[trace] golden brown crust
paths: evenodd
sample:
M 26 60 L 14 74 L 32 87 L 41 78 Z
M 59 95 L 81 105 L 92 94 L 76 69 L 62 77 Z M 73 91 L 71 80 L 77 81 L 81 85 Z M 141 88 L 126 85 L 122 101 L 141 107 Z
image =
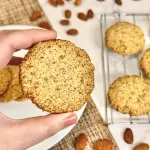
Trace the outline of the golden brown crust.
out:
M 43 110 L 53 113 L 69 112 L 78 110 L 90 99 L 90 95 L 94 87 L 94 68 L 88 55 L 85 51 L 77 47 L 72 43 L 68 41 L 62 40 L 51 40 L 49 41 L 41 42 L 33 46 L 29 52 L 28 52 L 20 66 L 20 80 L 23 92 L 25 96 L 31 99 L 33 103 Z
M 140 27 L 139 27 L 136 25 L 126 22 L 119 22 L 113 25 L 109 28 L 107 30 L 105 34 L 105 39 L 106 45 L 108 49 L 112 50 L 112 51 L 124 56 L 127 55 L 132 55 L 137 53 L 144 48 L 145 41 L 144 36 L 144 34 Z

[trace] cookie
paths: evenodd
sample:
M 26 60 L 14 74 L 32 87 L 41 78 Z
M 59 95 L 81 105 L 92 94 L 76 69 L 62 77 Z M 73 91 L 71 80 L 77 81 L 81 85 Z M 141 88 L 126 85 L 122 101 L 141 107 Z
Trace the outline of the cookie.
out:
M 125 75 L 127 76 L 120 77 L 111 84 L 108 93 L 108 99 L 111 106 L 118 111 L 125 114 L 129 114 L 132 116 L 137 116 L 144 115 L 150 113 L 150 82 L 146 80 L 142 77 L 135 75 L 130 75 L 132 76 Z
M 94 67 L 86 51 L 77 47 L 72 43 L 68 41 L 62 40 L 51 40 L 49 41 L 41 42 L 33 46 L 27 54 L 22 62 L 20 66 L 20 80 L 23 92 L 26 97 L 32 100 L 33 103 L 43 110 L 53 113 L 57 113 L 70 112 L 78 110 L 90 99 L 90 95 L 94 87 Z
M 146 50 L 141 58 L 140 63 L 140 67 L 142 71 L 145 75 L 146 77 L 150 78 L 150 48 Z
M 11 81 L 11 75 L 10 71 L 8 67 L 3 68 L 5 69 L 0 70 L 0 96 L 4 94 L 6 92 Z
M 145 41 L 144 36 L 144 34 L 140 27 L 139 27 L 136 25 L 126 22 L 119 22 L 113 25 L 109 28 L 107 30 L 105 34 L 105 39 L 106 45 L 108 49 L 112 50 L 112 51 L 124 56 L 127 55 L 132 55 L 137 53 L 144 48 Z

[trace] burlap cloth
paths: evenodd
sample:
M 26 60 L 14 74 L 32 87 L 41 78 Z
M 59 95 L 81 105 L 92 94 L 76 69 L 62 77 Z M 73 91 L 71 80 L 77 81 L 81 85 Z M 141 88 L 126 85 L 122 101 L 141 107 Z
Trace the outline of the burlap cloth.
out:
M 114 145 L 113 150 L 117 150 L 119 149 L 116 144 L 107 126 L 100 115 L 93 101 L 91 99 L 89 103 L 88 103 L 84 113 L 77 125 L 75 127 L 67 136 L 51 149 L 52 150 L 75 150 L 74 145 L 77 137 L 80 133 L 84 133 L 86 134 L 88 138 L 89 144 L 90 145 L 99 139 L 110 139 L 113 141 Z M 47 17 L 45 15 L 39 5 L 37 1 L 38 0 L 0 0 L 0 25 L 19 24 L 23 24 L 27 25 L 28 24 L 33 25 L 37 25 L 42 21 L 48 21 Z M 43 16 L 36 21 L 31 22 L 29 18 L 31 15 L 34 10 L 40 10 Z M 90 150 L 89 146 L 88 145 L 86 149 Z

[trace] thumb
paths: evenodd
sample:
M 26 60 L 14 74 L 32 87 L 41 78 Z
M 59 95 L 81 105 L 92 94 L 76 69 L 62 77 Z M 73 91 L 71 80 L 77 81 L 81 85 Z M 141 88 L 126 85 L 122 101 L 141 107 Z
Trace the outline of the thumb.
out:
M 17 145 L 17 149 L 26 149 L 46 139 L 55 134 L 59 131 L 71 125 L 76 123 L 77 119 L 77 116 L 73 113 L 65 113 L 63 114 L 56 114 L 48 115 L 44 117 L 39 117 L 26 119 L 17 121 L 15 124 L 13 131 L 15 137 L 12 138 L 17 139 L 15 143 Z

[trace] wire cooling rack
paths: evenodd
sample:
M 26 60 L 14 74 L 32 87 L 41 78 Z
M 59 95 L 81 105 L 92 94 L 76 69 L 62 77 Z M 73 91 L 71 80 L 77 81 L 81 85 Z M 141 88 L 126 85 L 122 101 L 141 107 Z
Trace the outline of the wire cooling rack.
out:
M 102 38 L 101 44 L 102 46 L 100 50 L 101 50 L 101 54 L 103 74 L 104 87 L 105 99 L 105 119 L 108 124 L 150 124 L 150 114 L 145 115 L 136 117 L 137 116 L 133 116 L 122 114 L 111 108 L 107 99 L 107 94 L 110 84 L 116 79 L 120 76 L 127 75 L 131 75 L 135 74 L 137 75 L 144 76 L 143 75 L 139 67 L 139 61 L 141 56 L 143 52 L 146 48 L 150 47 L 150 14 L 102 14 L 100 17 L 100 26 L 101 40 Z M 143 30 L 145 37 L 145 46 L 142 52 L 136 55 L 130 56 L 122 56 L 112 52 L 108 50 L 106 46 L 105 45 L 105 30 L 118 21 L 125 21 L 138 25 Z

